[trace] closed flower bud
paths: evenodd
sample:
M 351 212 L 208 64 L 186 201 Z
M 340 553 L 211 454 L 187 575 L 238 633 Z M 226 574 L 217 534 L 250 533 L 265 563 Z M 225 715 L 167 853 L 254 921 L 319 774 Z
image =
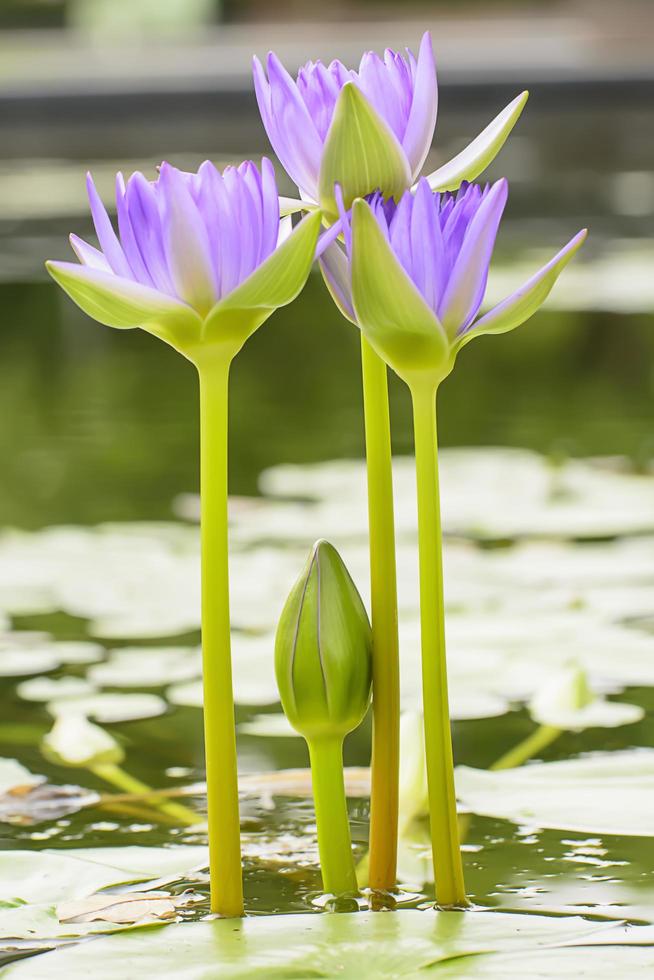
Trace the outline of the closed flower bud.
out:
M 119 765 L 124 759 L 123 749 L 109 733 L 102 728 L 92 723 L 83 715 L 73 713 L 58 717 L 52 729 L 42 740 L 41 751 L 45 758 L 56 765 L 85 768 L 109 765 Z
M 360 596 L 339 554 L 331 544 L 321 539 L 314 547 L 304 570 L 291 591 L 282 613 L 277 632 L 275 654 L 276 675 L 283 707 L 291 725 L 308 740 L 330 737 L 343 737 L 360 724 L 367 710 L 370 698 L 372 670 L 372 641 L 369 620 Z

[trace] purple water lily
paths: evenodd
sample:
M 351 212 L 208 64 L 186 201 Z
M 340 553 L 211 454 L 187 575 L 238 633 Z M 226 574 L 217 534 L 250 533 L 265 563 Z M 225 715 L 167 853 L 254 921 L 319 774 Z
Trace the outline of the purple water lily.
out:
M 87 180 L 88 195 L 100 250 L 72 234 L 70 242 L 84 270 L 71 263 L 50 263 L 51 271 L 74 271 L 88 280 L 89 284 L 110 285 L 117 294 L 122 290 L 126 298 L 155 302 L 154 292 L 172 301 L 186 304 L 202 316 L 240 284 L 270 255 L 292 230 L 288 219 L 280 219 L 275 175 L 271 162 L 264 158 L 260 171 L 249 161 L 220 173 L 210 161 L 203 163 L 196 174 L 186 173 L 164 162 L 155 181 L 149 181 L 140 173 L 133 174 L 126 183 L 120 173 L 116 179 L 116 203 L 119 232 L 117 236 L 89 173 Z
M 325 66 L 321 61 L 307 62 L 293 79 L 273 52 L 267 55 L 266 72 L 258 59 L 254 58 L 254 85 L 262 119 L 275 153 L 307 202 L 318 202 L 329 211 L 333 207 L 332 193 L 335 182 L 340 183 L 348 202 L 379 189 L 387 196 L 398 196 L 417 179 L 431 146 L 437 117 L 438 95 L 435 63 L 429 31 L 423 35 L 417 59 L 408 48 L 405 56 L 387 48 L 382 58 L 372 51 L 364 53 L 358 71 L 347 69 L 338 59 Z M 498 152 L 519 117 L 529 93 L 518 95 L 469 145 L 427 178 L 433 190 L 453 190 L 465 179 L 472 180 L 484 170 Z
M 406 192 L 398 203 L 385 199 L 378 193 L 354 203 L 353 214 L 341 210 L 345 247 L 334 241 L 321 256 L 321 267 L 329 289 L 344 314 L 362 327 L 375 347 L 391 344 L 394 355 L 382 354 L 392 367 L 411 346 L 411 338 L 420 338 L 416 348 L 424 348 L 429 336 L 440 356 L 454 354 L 475 335 L 508 331 L 526 320 L 543 303 L 560 271 L 585 239 L 586 231 L 579 232 L 557 255 L 511 295 L 484 316 L 477 318 L 484 297 L 495 240 L 508 196 L 508 183 L 503 179 L 485 187 L 466 183 L 455 193 L 433 193 L 424 177 L 414 193 Z
M 480 308 L 485 293 L 494 244 L 508 196 L 508 184 L 505 179 L 483 186 L 464 183 L 457 193 L 432 193 L 427 182 L 423 177 L 415 195 L 405 194 L 397 205 L 375 193 L 370 202 L 370 206 L 395 255 L 419 292 L 450 336 L 460 335 L 470 326 Z
M 424 34 L 417 59 L 408 49 L 405 57 L 387 48 L 382 59 L 375 52 L 366 52 L 362 57 L 358 71 L 348 69 L 337 59 L 326 66 L 320 61 L 309 61 L 299 71 L 295 82 L 275 54 L 270 52 L 267 59 L 268 78 L 258 58 L 254 58 L 254 82 L 257 99 L 263 122 L 274 150 L 285 169 L 307 198 L 318 201 L 318 183 L 323 150 L 341 91 L 348 82 L 353 82 L 364 94 L 400 145 L 405 156 L 409 181 L 419 173 L 431 145 L 437 114 L 437 87 L 434 59 L 429 32 Z

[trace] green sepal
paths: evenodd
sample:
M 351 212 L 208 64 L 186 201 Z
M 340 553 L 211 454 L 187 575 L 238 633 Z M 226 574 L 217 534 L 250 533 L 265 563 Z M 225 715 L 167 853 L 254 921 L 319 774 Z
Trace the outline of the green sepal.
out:
M 172 343 L 177 340 L 183 343 L 197 342 L 200 336 L 202 321 L 199 315 L 188 305 L 151 288 L 113 274 L 73 263 L 48 261 L 46 267 L 51 276 L 80 308 L 94 319 L 105 325 L 119 329 L 133 329 L 139 327 Z
M 451 367 L 450 346 L 445 330 L 435 314 L 427 304 L 395 256 L 368 204 L 359 199 L 353 206 L 352 233 L 352 291 L 354 307 L 361 330 L 382 359 L 405 381 L 417 374 L 432 375 L 437 382 L 447 375 Z
M 340 185 L 345 207 L 349 208 L 355 198 L 364 196 L 380 189 L 384 196 L 399 198 L 411 181 L 411 173 L 407 157 L 394 134 L 358 87 L 351 81 L 342 86 L 324 145 L 319 177 L 319 201 L 322 209 L 334 218 L 338 213 L 334 192 L 335 184 Z
M 587 230 L 582 230 L 548 263 L 514 293 L 483 316 L 458 341 L 455 348 L 457 352 L 471 340 L 483 334 L 498 334 L 510 331 L 521 325 L 539 309 L 546 299 L 562 271 L 584 242 L 587 236 Z
M 223 344 L 235 354 L 254 331 L 278 308 L 292 302 L 303 288 L 314 260 L 317 241 L 322 219 L 319 211 L 305 217 L 287 238 L 248 278 L 214 306 L 205 319 L 202 329 L 202 344 Z
M 498 154 L 517 122 L 523 110 L 529 95 L 528 91 L 524 91 L 499 113 L 475 139 L 450 161 L 428 176 L 427 180 L 432 191 L 453 191 L 458 189 L 463 181 L 473 181 L 484 171 Z

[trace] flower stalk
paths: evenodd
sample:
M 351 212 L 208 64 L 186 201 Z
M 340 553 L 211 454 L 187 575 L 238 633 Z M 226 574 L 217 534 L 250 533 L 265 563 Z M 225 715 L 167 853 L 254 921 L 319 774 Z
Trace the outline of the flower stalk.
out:
M 116 764 L 108 763 L 89 766 L 89 771 L 102 780 L 128 793 L 152 799 L 152 806 L 178 823 L 189 826 L 196 826 L 202 822 L 197 814 L 182 804 L 151 796 L 152 792 L 149 786 L 131 775 Z
M 228 549 L 228 384 L 231 359 L 220 347 L 204 348 L 197 362 L 200 384 L 201 471 L 202 650 L 203 664 L 205 748 L 207 783 L 208 825 L 212 911 L 227 917 L 240 917 L 244 913 L 241 862 L 239 805 L 231 656 Z
M 317 831 L 323 886 L 325 892 L 337 896 L 358 893 L 358 888 L 351 842 L 351 837 L 343 773 L 343 737 L 323 737 L 308 740 Z
M 436 387 L 430 377 L 410 385 L 413 407 L 418 509 L 422 671 L 424 721 L 431 833 L 437 902 L 442 907 L 459 907 L 467 905 L 458 830 L 447 678 L 442 559 L 442 540 L 437 450 Z
M 373 723 L 371 774 L 369 863 L 368 887 L 377 890 L 391 890 L 396 883 L 398 816 L 400 690 L 399 685 L 399 650 L 390 417 L 386 366 L 362 334 L 361 343 L 368 493 L 371 600 L 373 699 L 372 703 Z

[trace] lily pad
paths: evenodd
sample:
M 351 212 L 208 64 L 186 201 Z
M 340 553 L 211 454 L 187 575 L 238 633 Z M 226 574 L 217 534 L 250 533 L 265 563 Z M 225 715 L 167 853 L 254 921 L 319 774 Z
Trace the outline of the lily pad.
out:
M 539 950 L 536 956 L 531 950 L 515 954 L 502 954 L 487 956 L 468 956 L 443 964 L 437 971 L 438 977 L 444 980 L 472 980 L 529 980 L 574 980 L 585 977 L 595 980 L 614 980 L 618 977 L 646 977 L 654 971 L 654 947 L 610 945 L 606 946 Z
M 113 723 L 151 718 L 164 714 L 167 709 L 166 701 L 154 694 L 123 694 L 101 693 L 80 697 L 70 697 L 49 702 L 47 706 L 48 711 L 54 718 L 71 713 L 76 713 L 95 720 L 100 723 Z
M 130 688 L 159 687 L 196 678 L 202 674 L 201 652 L 195 647 L 126 647 L 112 651 L 108 660 L 89 669 L 87 676 L 95 684 L 106 687 Z
M 457 796 L 466 808 L 480 815 L 503 818 L 521 824 L 595 834 L 640 836 L 647 837 L 654 836 L 654 749 L 634 749 L 610 753 L 600 753 L 578 759 L 547 763 L 539 762 L 506 771 L 490 771 L 458 766 L 456 772 Z
M 120 933 L 86 944 L 69 947 L 9 966 L 3 974 L 3 979 L 56 980 L 60 977 L 70 980 L 91 974 L 95 980 L 114 980 L 128 965 L 132 976 L 175 974 L 176 980 L 199 980 L 210 975 L 244 979 L 257 975 L 273 978 L 304 977 L 412 977 L 451 959 L 494 951 L 527 950 L 537 957 L 543 948 L 592 936 L 594 932 L 606 931 L 606 925 L 592 924 L 578 917 L 559 918 L 480 911 L 460 912 L 410 911 L 387 913 L 364 912 L 334 915 L 281 915 L 183 924 L 173 928 L 154 928 L 143 931 Z
M 36 677 L 18 684 L 17 691 L 18 695 L 24 700 L 38 702 L 45 702 L 53 700 L 64 700 L 70 698 L 76 698 L 94 693 L 95 689 L 94 685 L 80 677 L 64 677 L 60 678 Z
M 191 846 L 167 848 L 128 846 L 118 847 L 35 851 L 12 850 L 0 852 L 0 901 L 12 903 L 56 903 L 86 897 L 101 889 L 136 882 L 156 880 L 169 875 L 183 875 L 207 863 L 207 848 Z

